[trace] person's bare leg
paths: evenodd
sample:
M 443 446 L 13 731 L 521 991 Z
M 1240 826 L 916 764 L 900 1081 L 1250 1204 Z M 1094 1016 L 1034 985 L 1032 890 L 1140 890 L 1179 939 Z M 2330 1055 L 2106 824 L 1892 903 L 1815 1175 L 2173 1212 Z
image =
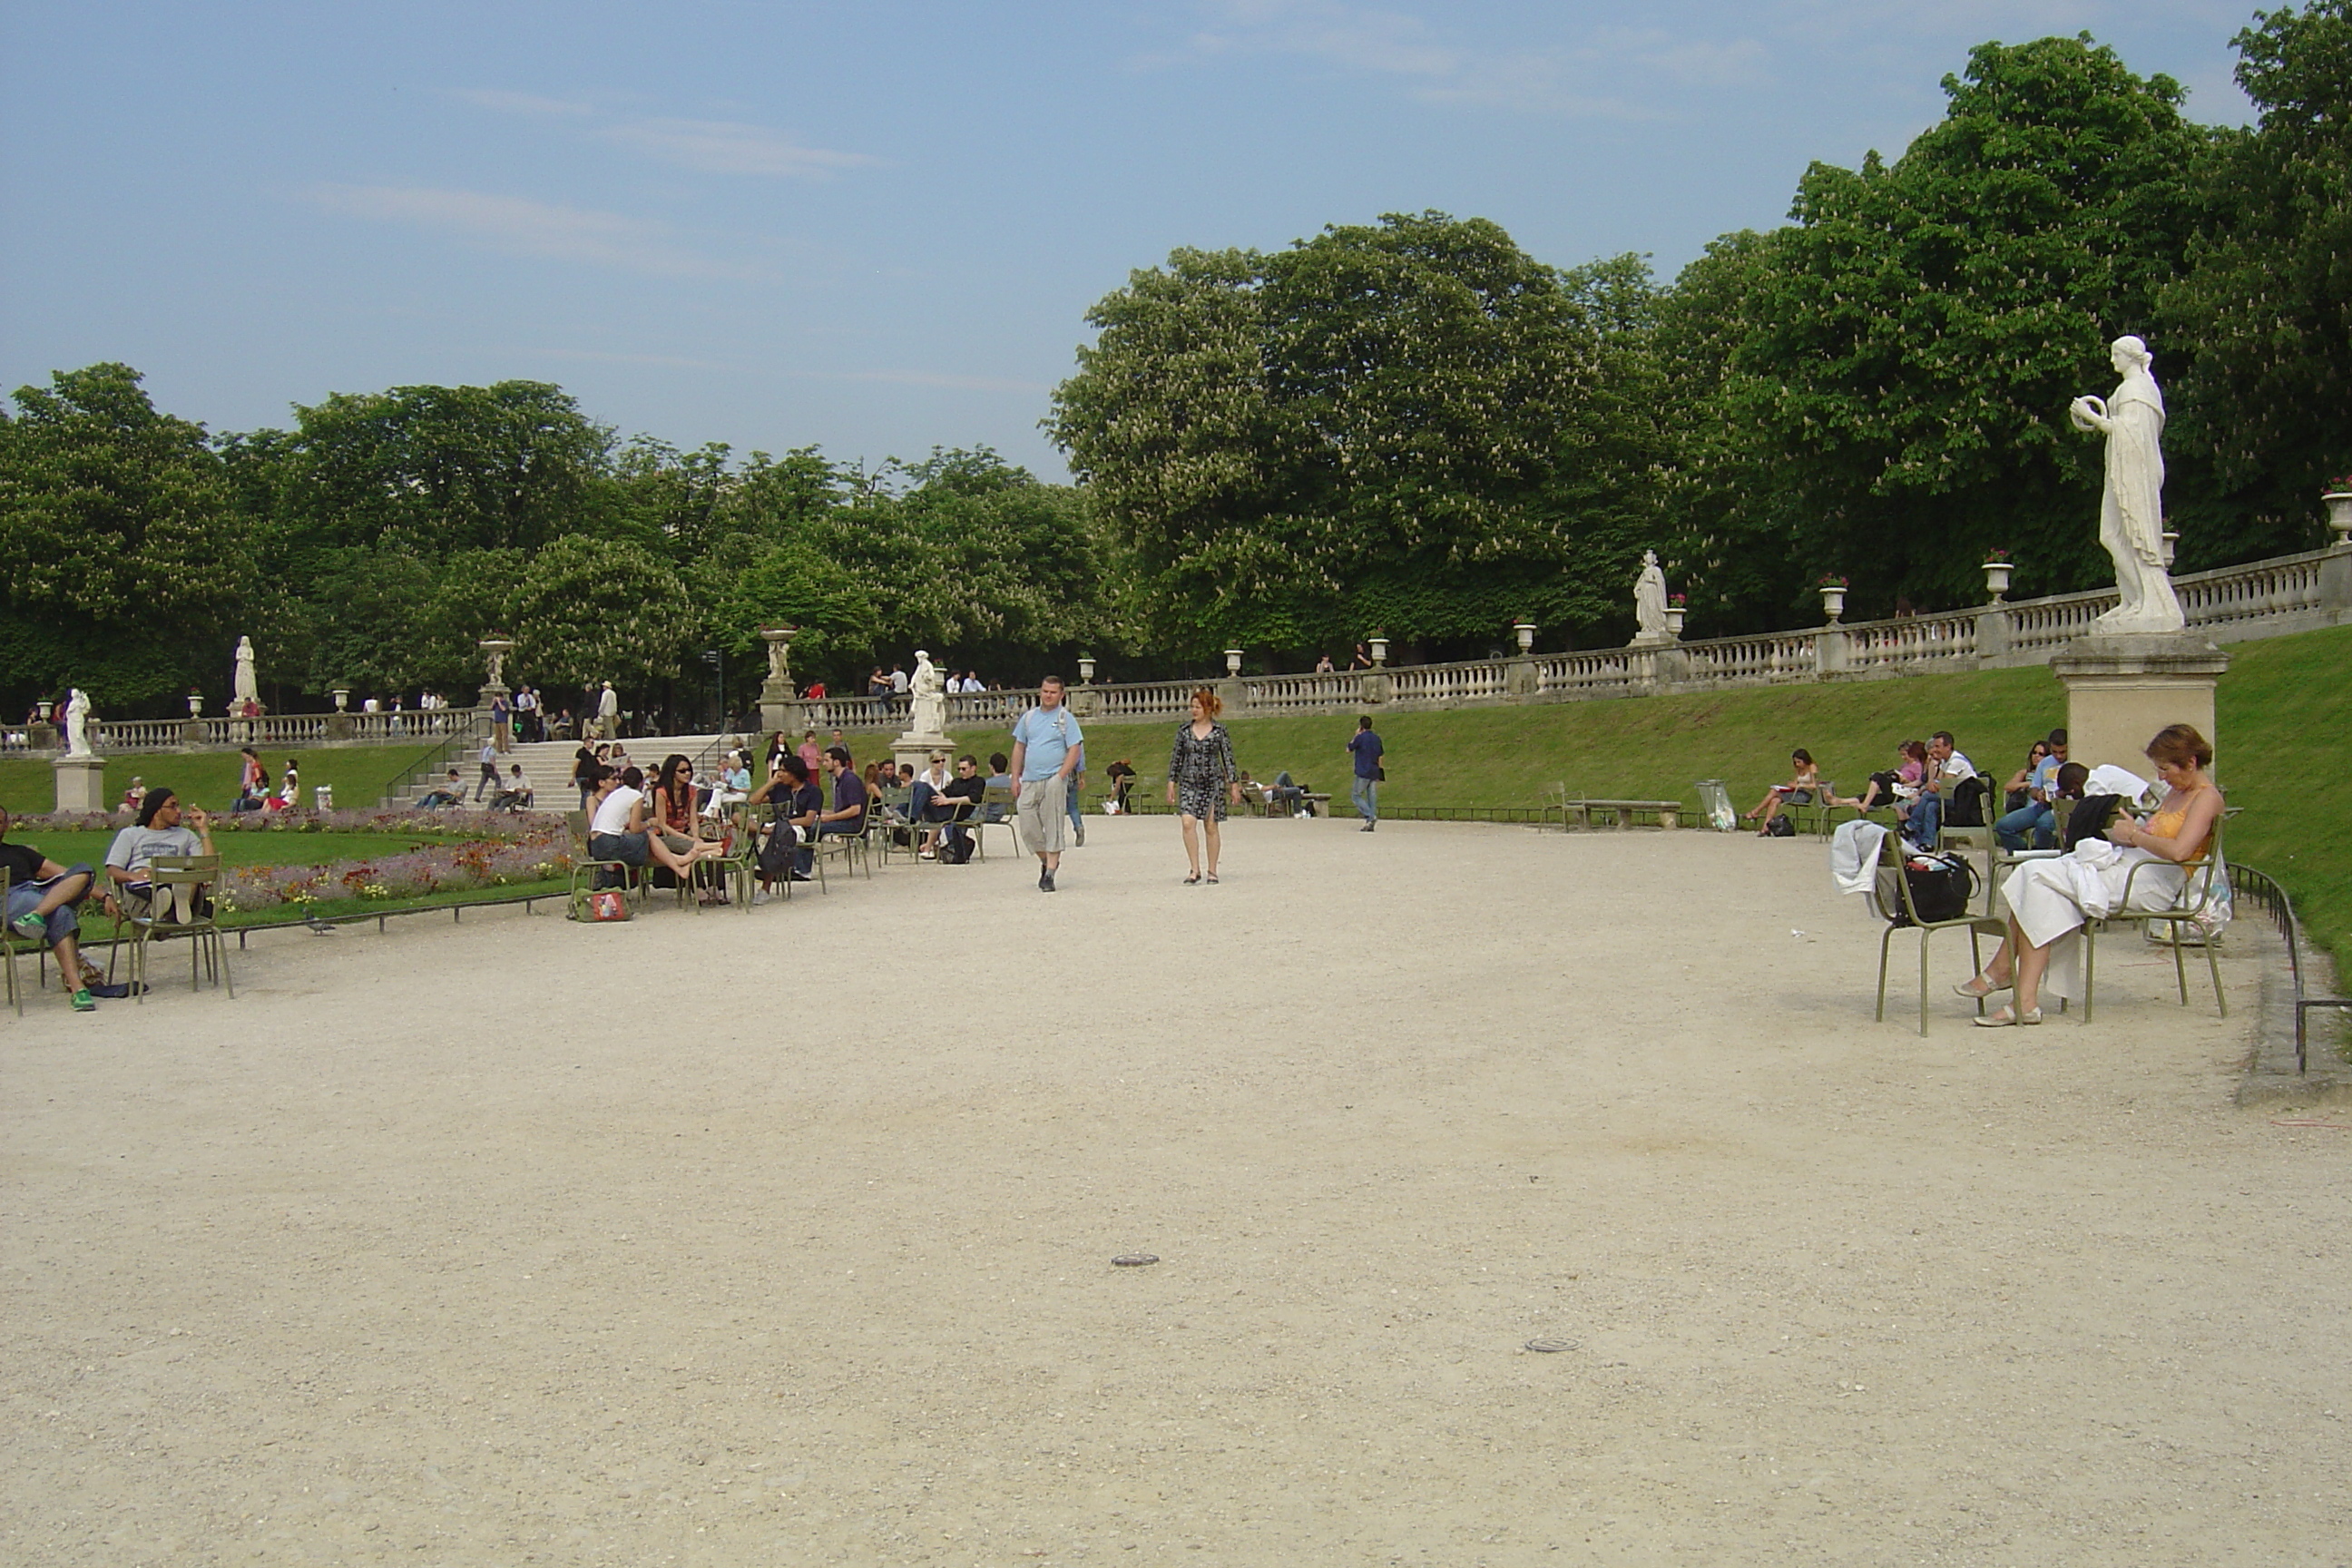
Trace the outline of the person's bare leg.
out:
M 1197 819 L 1188 814 L 1181 816 L 1181 835 L 1191 876 L 1196 879 L 1202 874 L 1198 826 Z
M 1221 842 L 1220 826 L 1213 815 L 1202 820 L 1202 824 L 1206 841 L 1206 861 L 1208 877 L 1213 879 L 1216 878 Z
M 686 875 L 700 857 L 698 851 L 682 857 L 670 848 L 664 838 L 658 834 L 648 834 L 647 846 L 650 855 L 656 862 L 678 875 Z
M 81 899 L 90 886 L 91 878 L 89 872 L 69 874 L 61 878 L 31 912 L 45 918 L 58 909 Z
M 58 941 L 53 949 L 58 963 L 63 988 L 69 993 L 82 989 L 80 960 L 77 938 L 68 936 Z
M 2050 949 L 2021 946 L 2017 950 L 2014 1005 L 2020 1016 L 2039 1010 L 2039 988 L 2048 967 Z

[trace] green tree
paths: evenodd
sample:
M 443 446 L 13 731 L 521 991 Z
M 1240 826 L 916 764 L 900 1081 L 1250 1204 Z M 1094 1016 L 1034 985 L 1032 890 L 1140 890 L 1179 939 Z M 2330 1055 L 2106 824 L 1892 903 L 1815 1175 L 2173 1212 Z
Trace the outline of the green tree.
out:
M 698 626 L 693 606 L 677 572 L 640 545 L 572 534 L 530 555 L 507 603 L 520 660 L 545 683 L 589 685 L 604 679 L 633 689 L 675 679 Z
M 1048 426 L 1148 580 L 1153 636 L 1195 655 L 1230 642 L 1296 651 L 1355 640 L 1377 624 L 1406 642 L 1486 639 L 1520 613 L 1570 626 L 1601 622 L 1648 511 L 1659 449 L 1655 409 L 1641 406 L 1652 291 L 1645 272 L 1630 258 L 1566 276 L 1527 257 L 1496 224 L 1431 213 L 1330 229 L 1278 255 L 1181 250 L 1096 306 L 1087 318 L 1100 334 L 1059 390 Z
M 232 510 L 230 487 L 201 426 L 156 411 L 131 366 L 102 363 L 52 374 L 50 386 L 18 389 L 14 419 L 0 419 L 0 557 L 8 561 L 0 656 L 19 698 L 72 684 L 89 689 L 96 703 L 117 710 L 157 704 L 226 665 L 236 634 L 225 628 L 226 611 L 247 593 L 252 565 Z
M 2316 499 L 2324 484 L 2352 468 L 2352 5 L 2346 0 L 2315 0 L 2305 7 L 2263 13 L 2233 40 L 2241 55 L 2236 79 L 2262 111 L 2257 129 L 2226 132 L 2200 185 L 2207 207 L 2187 275 L 2161 299 L 2168 336 L 2197 344 L 2194 364 L 2170 386 L 2177 413 L 2167 437 L 2176 448 L 2199 453 L 2211 468 L 2215 492 L 2201 512 L 2175 504 L 2184 564 L 2213 564 L 2315 546 L 2322 541 Z
M 1759 460 L 1746 470 L 1768 479 L 1771 527 L 1806 574 L 1834 570 L 1853 576 L 1859 608 L 1884 611 L 1899 594 L 1928 605 L 1970 602 L 1982 592 L 1975 568 L 1990 547 L 2017 552 L 2021 587 L 2047 592 L 2091 584 L 2107 570 L 2095 541 L 2097 450 L 2066 427 L 2069 396 L 2107 384 L 2106 342 L 2126 331 L 2150 335 L 2158 288 L 2181 269 L 2197 207 L 2191 187 L 2210 136 L 2180 117 L 2181 89 L 2168 77 L 2139 78 L 2088 37 L 1976 47 L 1964 76 L 1944 79 L 1950 109 L 1890 167 L 1873 153 L 1858 172 L 1815 164 L 1802 179 L 1792 216 L 1747 297 L 1750 328 L 1734 352 L 1736 407 L 1753 416 Z

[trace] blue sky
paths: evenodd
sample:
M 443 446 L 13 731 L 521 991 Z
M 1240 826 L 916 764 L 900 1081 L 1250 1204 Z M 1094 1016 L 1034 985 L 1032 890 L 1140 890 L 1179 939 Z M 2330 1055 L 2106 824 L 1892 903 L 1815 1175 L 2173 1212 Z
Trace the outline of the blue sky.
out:
M 1640 250 L 1668 276 L 1719 232 L 1780 222 L 1804 165 L 1895 152 L 1941 112 L 1940 79 L 1975 42 L 2090 30 L 2137 68 L 2186 81 L 2197 119 L 2243 121 L 2228 42 L 2252 7 L 2199 0 L 1673 0 L 1643 6 L 1489 0 L 1361 5 L 1329 0 L 1099 0 L 1094 4 L 709 3 L 133 3 L 0 0 L 0 386 L 103 359 L 139 366 L 158 405 L 221 431 L 289 423 L 289 405 L 402 384 L 554 380 L 621 432 L 872 460 L 984 443 L 1050 477 L 1063 468 L 1036 428 L 1097 300 L 1178 246 L 1277 247 L 1325 226 L 1428 208 L 1496 219 L 1535 256 L 1560 265 Z

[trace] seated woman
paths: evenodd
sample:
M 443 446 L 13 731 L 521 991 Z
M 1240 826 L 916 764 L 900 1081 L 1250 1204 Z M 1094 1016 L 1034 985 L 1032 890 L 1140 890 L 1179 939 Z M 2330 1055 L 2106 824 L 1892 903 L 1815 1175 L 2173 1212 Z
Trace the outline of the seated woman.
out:
M 1927 764 L 1927 749 L 1924 742 L 1907 740 L 1897 746 L 1897 767 L 1872 774 L 1861 796 L 1830 800 L 1830 805 L 1852 806 L 1865 812 L 1893 805 L 1900 815 L 1906 808 L 1904 803 L 1915 798 Z
M 1745 815 L 1744 820 L 1759 824 L 1759 836 L 1769 836 L 1770 823 L 1787 805 L 1811 805 L 1820 790 L 1818 769 L 1809 752 L 1801 747 L 1791 752 L 1792 777 L 1789 784 L 1772 785 L 1755 809 Z
M 2030 804 L 2034 775 L 2050 751 L 2047 740 L 2037 740 L 2031 749 L 2025 763 L 2007 783 L 2004 788 L 2004 814 L 2019 811 Z
M 2014 987 L 2013 1004 L 1974 1020 L 1986 1027 L 2039 1024 L 2043 987 L 2066 999 L 2080 995 L 2080 931 L 2089 916 L 2105 914 L 2122 905 L 2129 884 L 2129 908 L 2145 910 L 2167 910 L 2178 900 L 2188 878 L 2181 865 L 2205 855 L 2225 802 L 2207 772 L 2213 755 L 2209 742 L 2191 726 L 2178 723 L 2160 731 L 2146 750 L 2169 793 L 2145 823 L 2122 816 L 2106 826 L 2105 839 L 2086 839 L 2067 856 L 2024 862 L 2003 881 L 2001 892 L 2011 911 L 2009 933 L 1986 971 L 1955 988 L 1964 996 L 1979 998 Z
M 716 858 L 724 853 L 723 845 L 698 840 L 695 830 L 696 794 L 692 762 L 680 752 L 666 757 L 648 793 L 646 803 L 653 841 L 661 844 L 676 860 L 689 868 L 701 859 Z M 723 893 L 716 889 L 705 889 L 701 897 L 706 903 L 724 902 Z

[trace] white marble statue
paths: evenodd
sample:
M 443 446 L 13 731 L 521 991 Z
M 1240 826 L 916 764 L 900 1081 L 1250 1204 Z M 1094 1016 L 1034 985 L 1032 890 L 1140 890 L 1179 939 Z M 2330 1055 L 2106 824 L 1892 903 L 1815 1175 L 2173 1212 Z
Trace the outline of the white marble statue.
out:
M 1643 568 L 1634 584 L 1634 596 L 1637 624 L 1637 642 L 1665 641 L 1668 637 L 1666 616 L 1667 598 L 1665 579 L 1654 551 L 1644 551 Z
M 233 683 L 234 698 L 239 705 L 258 700 L 257 684 L 255 668 L 255 653 L 249 636 L 241 637 L 236 650 Z
M 2151 374 L 2152 355 L 2140 338 L 2126 335 L 2112 343 L 2112 363 L 2124 379 L 2105 402 L 2092 395 L 2076 397 L 2069 406 L 2070 419 L 2076 428 L 2105 436 L 2105 479 L 2099 539 L 2114 561 L 2121 602 L 2093 623 L 2094 633 L 2163 633 L 2182 631 L 2186 623 L 2164 563 L 2161 500 L 2164 469 L 2159 442 L 2166 417 L 2161 394 Z
M 70 689 L 65 714 L 65 724 L 68 742 L 67 754 L 76 756 L 89 756 L 96 754 L 91 741 L 90 703 L 86 692 L 76 687 Z
M 910 680 L 911 700 L 908 734 L 919 736 L 938 736 L 945 734 L 946 710 L 944 679 L 930 660 L 927 651 L 918 649 L 916 655 L 916 667 Z

